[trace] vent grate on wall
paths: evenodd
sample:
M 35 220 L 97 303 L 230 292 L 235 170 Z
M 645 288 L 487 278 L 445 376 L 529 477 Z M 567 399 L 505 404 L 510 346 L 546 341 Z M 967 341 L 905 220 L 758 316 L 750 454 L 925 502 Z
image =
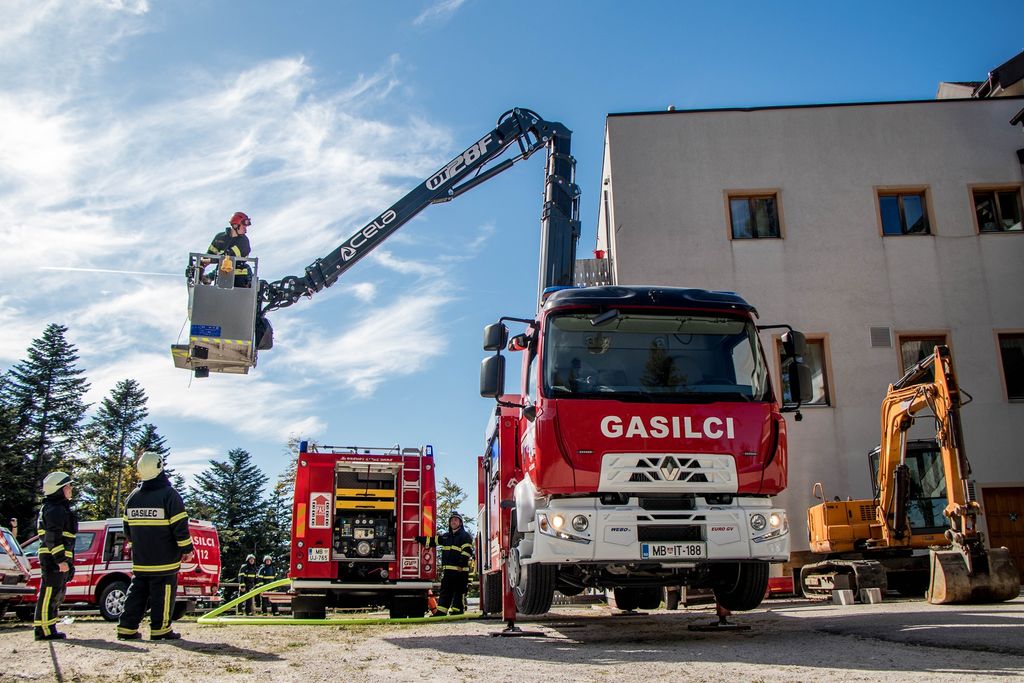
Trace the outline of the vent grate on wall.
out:
M 891 329 L 888 327 L 870 327 L 870 333 L 871 347 L 876 348 L 892 348 L 892 338 Z

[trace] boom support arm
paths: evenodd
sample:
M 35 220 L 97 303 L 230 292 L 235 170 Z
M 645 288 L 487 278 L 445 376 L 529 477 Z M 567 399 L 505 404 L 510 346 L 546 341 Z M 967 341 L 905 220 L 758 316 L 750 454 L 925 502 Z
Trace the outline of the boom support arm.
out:
M 572 284 L 576 242 L 579 235 L 578 189 L 574 181 L 575 163 L 570 155 L 571 131 L 560 123 L 546 121 L 528 109 L 512 109 L 501 116 L 493 129 L 328 254 L 306 267 L 304 275 L 288 276 L 273 282 L 260 281 L 259 298 L 262 313 L 292 305 L 303 296 L 310 296 L 333 284 L 341 275 L 429 205 L 449 201 L 525 159 L 545 147 L 548 158 L 542 230 L 540 289 L 550 286 Z M 519 152 L 484 170 L 486 166 L 515 144 Z

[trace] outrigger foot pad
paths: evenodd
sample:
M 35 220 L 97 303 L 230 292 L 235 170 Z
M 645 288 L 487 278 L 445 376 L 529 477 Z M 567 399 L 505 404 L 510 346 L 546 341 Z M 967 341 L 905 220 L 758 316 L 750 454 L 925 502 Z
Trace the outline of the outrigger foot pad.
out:
M 489 634 L 493 637 L 546 637 L 545 633 L 537 631 L 525 631 L 515 625 L 514 621 L 509 620 L 505 629 L 499 632 L 493 632 Z
M 716 603 L 716 607 L 717 621 L 702 625 L 690 625 L 686 628 L 691 631 L 709 632 L 726 631 L 743 631 L 752 629 L 749 625 L 741 625 L 728 622 L 727 617 L 732 614 L 729 610 Z

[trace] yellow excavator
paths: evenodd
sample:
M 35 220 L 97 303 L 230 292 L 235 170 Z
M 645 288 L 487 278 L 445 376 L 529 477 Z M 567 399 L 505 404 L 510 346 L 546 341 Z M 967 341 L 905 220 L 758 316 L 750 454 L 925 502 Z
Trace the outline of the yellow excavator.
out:
M 800 580 L 803 593 L 809 597 L 829 597 L 834 588 L 851 588 L 856 595 L 863 588 L 896 589 L 902 594 L 925 594 L 931 604 L 1003 602 L 1019 596 L 1020 578 L 1006 547 L 985 549 L 983 534 L 977 530 L 977 517 L 983 513 L 969 486 L 970 468 L 966 458 L 960 413 L 962 401 L 948 346 L 937 346 L 932 355 L 918 363 L 890 386 L 881 408 L 881 442 L 877 452 L 875 499 L 867 500 L 827 501 L 820 483 L 815 485 L 815 495 L 823 501 L 807 510 L 811 552 L 825 556 L 823 560 L 801 567 Z M 927 408 L 936 423 L 933 453 L 940 468 L 912 467 L 908 463 L 908 432 L 918 413 Z M 944 529 L 923 523 L 916 526 L 911 504 L 921 500 L 924 489 L 942 487 L 944 478 Z M 921 448 L 910 461 L 922 465 Z M 930 481 L 923 481 L 922 474 L 931 470 Z

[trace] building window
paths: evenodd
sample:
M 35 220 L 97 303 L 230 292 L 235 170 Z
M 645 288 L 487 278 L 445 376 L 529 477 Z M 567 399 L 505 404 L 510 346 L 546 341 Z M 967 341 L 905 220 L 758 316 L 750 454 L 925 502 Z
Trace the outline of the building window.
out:
M 878 196 L 879 209 L 883 236 L 897 235 L 920 234 L 926 235 L 930 234 L 926 195 L 925 191 L 901 192 L 879 191 Z
M 998 335 L 1003 374 L 1007 392 L 1008 399 L 1012 401 L 1024 401 L 1024 333 L 1004 333 Z
M 916 334 L 904 335 L 898 335 L 900 354 L 900 369 L 901 375 L 905 373 L 916 364 L 934 353 L 935 347 L 939 345 L 948 345 L 948 337 L 944 334 Z
M 779 199 L 777 193 L 761 193 L 757 194 L 728 194 L 728 204 L 732 239 L 781 238 L 781 233 L 779 210 Z
M 1020 186 L 1011 188 L 978 188 L 972 189 L 972 194 L 978 231 L 982 233 L 1018 231 L 1022 231 L 1022 220 L 1023 212 Z
M 825 342 L 824 338 L 807 338 L 806 343 L 806 352 L 802 360 L 809 368 L 812 378 L 812 398 L 802 406 L 832 406 L 830 395 L 830 386 Z M 786 407 L 795 405 L 787 378 L 788 374 L 788 366 L 792 361 L 783 358 L 781 342 L 777 342 L 777 351 L 780 360 L 782 395 L 783 403 Z

